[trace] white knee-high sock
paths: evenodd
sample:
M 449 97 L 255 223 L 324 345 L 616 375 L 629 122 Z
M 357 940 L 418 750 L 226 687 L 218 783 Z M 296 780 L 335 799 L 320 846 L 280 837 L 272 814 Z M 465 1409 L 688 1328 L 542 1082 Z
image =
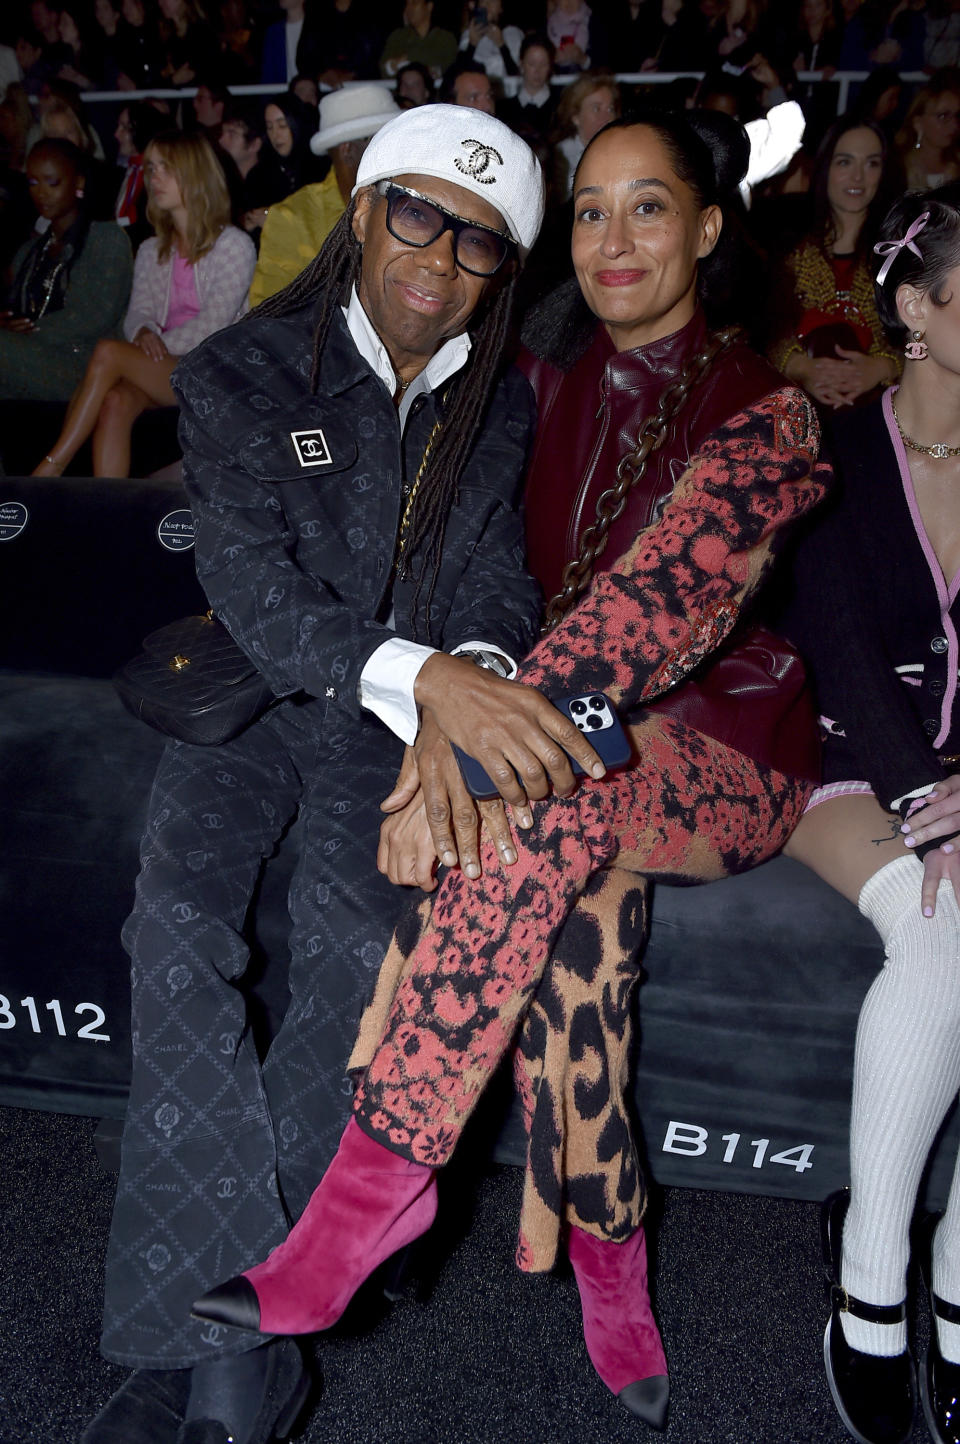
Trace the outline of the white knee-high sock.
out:
M 869 879 L 860 893 L 859 909 L 872 921 L 887 949 L 884 969 L 871 986 L 860 1014 L 856 1041 L 851 1128 L 851 1199 L 843 1234 L 842 1283 L 851 1295 L 874 1304 L 897 1304 L 905 1297 L 910 1224 L 922 1169 L 939 1125 L 960 1084 L 960 912 L 950 884 L 940 884 L 934 918 L 921 916 L 922 863 L 909 855 L 887 864 Z M 887 1355 L 902 1352 L 906 1345 L 905 1325 L 876 1325 L 842 1314 L 842 1328 L 849 1344 L 862 1352 Z
M 934 1236 L 932 1266 L 932 1283 L 934 1294 L 947 1302 L 960 1305 L 960 1157 L 958 1157 L 953 1176 L 946 1210 Z M 955 1363 L 960 1363 L 960 1325 L 937 1318 L 936 1323 L 939 1345 L 944 1357 Z

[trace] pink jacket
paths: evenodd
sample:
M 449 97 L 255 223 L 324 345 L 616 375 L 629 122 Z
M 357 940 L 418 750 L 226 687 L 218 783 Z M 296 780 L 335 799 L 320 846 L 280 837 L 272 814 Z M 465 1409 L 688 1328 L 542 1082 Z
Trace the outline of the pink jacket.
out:
M 214 332 L 233 322 L 244 310 L 256 262 L 255 246 L 247 235 L 232 225 L 223 230 L 212 248 L 195 265 L 195 280 L 200 306 L 199 313 L 181 326 L 162 332 L 169 309 L 172 272 L 172 255 L 161 263 L 158 258 L 159 242 L 155 236 L 144 241 L 136 255 L 130 304 L 123 325 L 124 336 L 131 341 L 144 326 L 160 334 L 171 354 L 181 357 Z

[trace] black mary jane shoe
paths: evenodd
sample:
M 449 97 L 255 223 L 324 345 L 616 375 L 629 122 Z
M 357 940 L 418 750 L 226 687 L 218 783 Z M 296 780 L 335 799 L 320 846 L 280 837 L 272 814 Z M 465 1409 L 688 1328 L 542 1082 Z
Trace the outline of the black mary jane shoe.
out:
M 924 1415 L 934 1444 L 960 1444 L 960 1365 L 944 1359 L 939 1347 L 936 1330 L 936 1318 L 955 1324 L 960 1323 L 960 1307 L 941 1299 L 931 1291 L 930 1298 L 934 1317 L 931 1321 L 931 1337 L 921 1377 L 921 1392 Z
M 825 1271 L 831 1310 L 824 1337 L 824 1360 L 830 1391 L 839 1414 L 850 1435 L 861 1444 L 905 1444 L 912 1432 L 916 1409 L 916 1370 L 910 1350 L 891 1356 L 871 1355 L 852 1348 L 845 1339 L 840 1318 L 843 1312 L 872 1323 L 893 1325 L 906 1319 L 906 1301 L 893 1305 L 875 1305 L 853 1297 L 840 1285 L 842 1228 L 849 1201 L 848 1190 L 841 1190 L 826 1199 L 821 1210 L 821 1233 Z

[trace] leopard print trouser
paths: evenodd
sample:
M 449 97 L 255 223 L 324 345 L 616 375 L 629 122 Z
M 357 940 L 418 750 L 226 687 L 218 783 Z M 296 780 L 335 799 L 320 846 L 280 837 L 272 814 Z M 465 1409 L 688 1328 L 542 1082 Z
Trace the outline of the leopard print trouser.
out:
M 797 823 L 811 786 L 778 772 L 761 769 L 746 756 L 671 719 L 651 714 L 630 729 L 637 761 L 622 772 L 582 784 L 573 796 L 535 803 L 533 830 L 516 832 L 518 862 L 504 870 L 487 844 L 478 881 L 450 871 L 431 901 L 410 912 L 396 932 L 350 1065 L 364 1068 L 354 1104 L 358 1123 L 386 1146 L 423 1165 L 446 1163 L 485 1085 L 514 1040 L 516 1072 L 530 1136 L 518 1256 L 520 1267 L 532 1272 L 551 1268 L 563 1219 L 601 1237 L 622 1238 L 636 1228 L 643 1211 L 643 1182 L 624 1098 L 631 1037 L 630 1011 L 646 923 L 647 879 L 692 885 L 746 870 L 778 851 Z

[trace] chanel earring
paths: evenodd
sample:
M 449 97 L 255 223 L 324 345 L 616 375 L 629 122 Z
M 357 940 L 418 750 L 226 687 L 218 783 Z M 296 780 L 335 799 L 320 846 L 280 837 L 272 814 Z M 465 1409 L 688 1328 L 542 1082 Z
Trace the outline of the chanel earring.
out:
M 914 330 L 911 334 L 912 339 L 906 343 L 904 353 L 906 358 L 919 361 L 926 358 L 928 354 L 928 348 L 922 331 Z

